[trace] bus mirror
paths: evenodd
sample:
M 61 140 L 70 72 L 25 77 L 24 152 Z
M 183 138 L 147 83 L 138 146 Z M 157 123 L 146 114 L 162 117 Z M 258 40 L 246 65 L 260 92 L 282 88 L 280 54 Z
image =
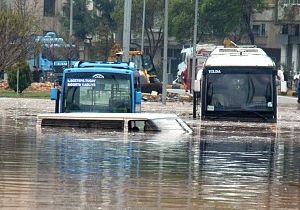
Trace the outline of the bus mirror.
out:
M 142 97 L 142 93 L 139 91 L 135 91 L 135 104 L 141 104 Z
M 201 86 L 200 88 L 201 84 L 201 81 L 199 80 L 195 80 L 194 85 L 194 91 L 196 92 L 200 92 Z
M 56 88 L 51 88 L 50 91 L 50 96 L 51 100 L 57 100 L 58 98 L 59 90 Z

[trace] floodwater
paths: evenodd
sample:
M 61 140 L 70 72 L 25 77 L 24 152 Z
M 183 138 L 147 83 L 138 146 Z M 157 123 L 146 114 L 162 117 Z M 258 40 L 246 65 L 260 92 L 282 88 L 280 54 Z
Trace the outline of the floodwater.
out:
M 159 134 L 126 134 L 114 132 L 105 133 L 94 130 L 74 129 L 40 129 L 36 127 L 36 114 L 27 108 L 4 108 L 0 112 L 0 210 L 49 210 L 82 209 L 86 210 L 109 209 L 293 209 L 300 209 L 300 119 L 297 114 L 299 110 L 293 102 L 284 103 L 279 109 L 279 120 L 277 124 L 234 123 L 200 122 L 187 119 L 195 130 L 195 135 L 171 136 L 167 137 Z

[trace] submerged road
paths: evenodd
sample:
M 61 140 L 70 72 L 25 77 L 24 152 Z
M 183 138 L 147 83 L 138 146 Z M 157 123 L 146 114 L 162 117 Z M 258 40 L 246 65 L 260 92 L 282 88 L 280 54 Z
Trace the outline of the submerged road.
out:
M 36 115 L 40 113 L 50 112 L 54 112 L 55 103 L 53 101 L 46 99 L 39 99 L 17 98 L 6 98 L 0 97 L 0 112 L 4 112 L 8 111 L 28 115 Z M 184 119 L 190 121 L 192 118 L 192 102 L 183 102 L 175 101 L 169 102 L 168 100 L 165 106 L 160 102 L 152 102 L 142 101 L 142 112 L 174 113 L 178 115 Z M 293 122 L 297 123 L 300 119 L 300 104 L 297 103 L 297 98 L 288 96 L 278 96 L 278 123 Z
M 194 135 L 175 136 L 169 135 L 135 133 L 127 134 L 84 129 L 46 129 L 38 133 L 36 126 L 36 114 L 54 111 L 54 103 L 49 100 L 0 98 L 0 210 L 71 210 L 151 209 L 258 209 L 262 210 L 279 209 L 299 209 L 300 203 L 300 108 L 294 97 L 278 96 L 278 123 L 207 122 L 192 119 L 192 104 L 188 102 L 167 102 L 166 106 L 158 102 L 144 102 L 141 109 L 145 112 L 177 113 L 196 130 Z

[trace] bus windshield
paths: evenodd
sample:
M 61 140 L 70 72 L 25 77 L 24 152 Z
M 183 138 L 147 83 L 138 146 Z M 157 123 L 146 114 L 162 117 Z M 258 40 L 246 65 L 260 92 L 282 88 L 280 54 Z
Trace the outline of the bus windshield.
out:
M 131 112 L 131 89 L 132 85 L 131 83 L 130 74 L 105 73 L 85 72 L 66 73 L 64 82 L 63 99 L 63 112 L 99 112 L 103 113 L 108 112 Z
M 237 72 L 224 74 L 220 73 L 207 74 L 206 79 L 207 90 L 206 101 L 206 107 L 207 111 L 268 111 L 272 110 L 274 105 L 273 92 L 273 82 L 271 73 L 261 72 L 259 70 L 251 72 L 245 73 Z
M 42 49 L 41 54 L 43 59 L 46 59 L 50 61 L 62 61 L 73 60 L 77 60 L 79 59 L 79 55 L 76 47 L 75 46 L 63 45 L 51 45 L 51 47 L 50 47 L 46 45 L 42 47 Z

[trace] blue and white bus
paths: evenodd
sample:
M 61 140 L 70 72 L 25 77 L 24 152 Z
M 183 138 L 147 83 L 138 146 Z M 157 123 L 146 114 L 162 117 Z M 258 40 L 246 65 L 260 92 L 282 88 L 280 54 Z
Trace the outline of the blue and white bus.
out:
M 79 59 L 79 55 L 77 47 L 74 45 L 67 44 L 63 39 L 58 37 L 54 32 L 49 32 L 44 36 L 37 36 L 35 39 L 36 42 L 39 43 L 38 48 L 35 48 L 35 52 L 32 52 L 28 60 L 27 61 L 31 68 L 31 69 L 35 66 L 42 72 L 45 74 L 50 73 L 55 75 L 59 77 L 62 76 L 63 69 L 73 66 Z

